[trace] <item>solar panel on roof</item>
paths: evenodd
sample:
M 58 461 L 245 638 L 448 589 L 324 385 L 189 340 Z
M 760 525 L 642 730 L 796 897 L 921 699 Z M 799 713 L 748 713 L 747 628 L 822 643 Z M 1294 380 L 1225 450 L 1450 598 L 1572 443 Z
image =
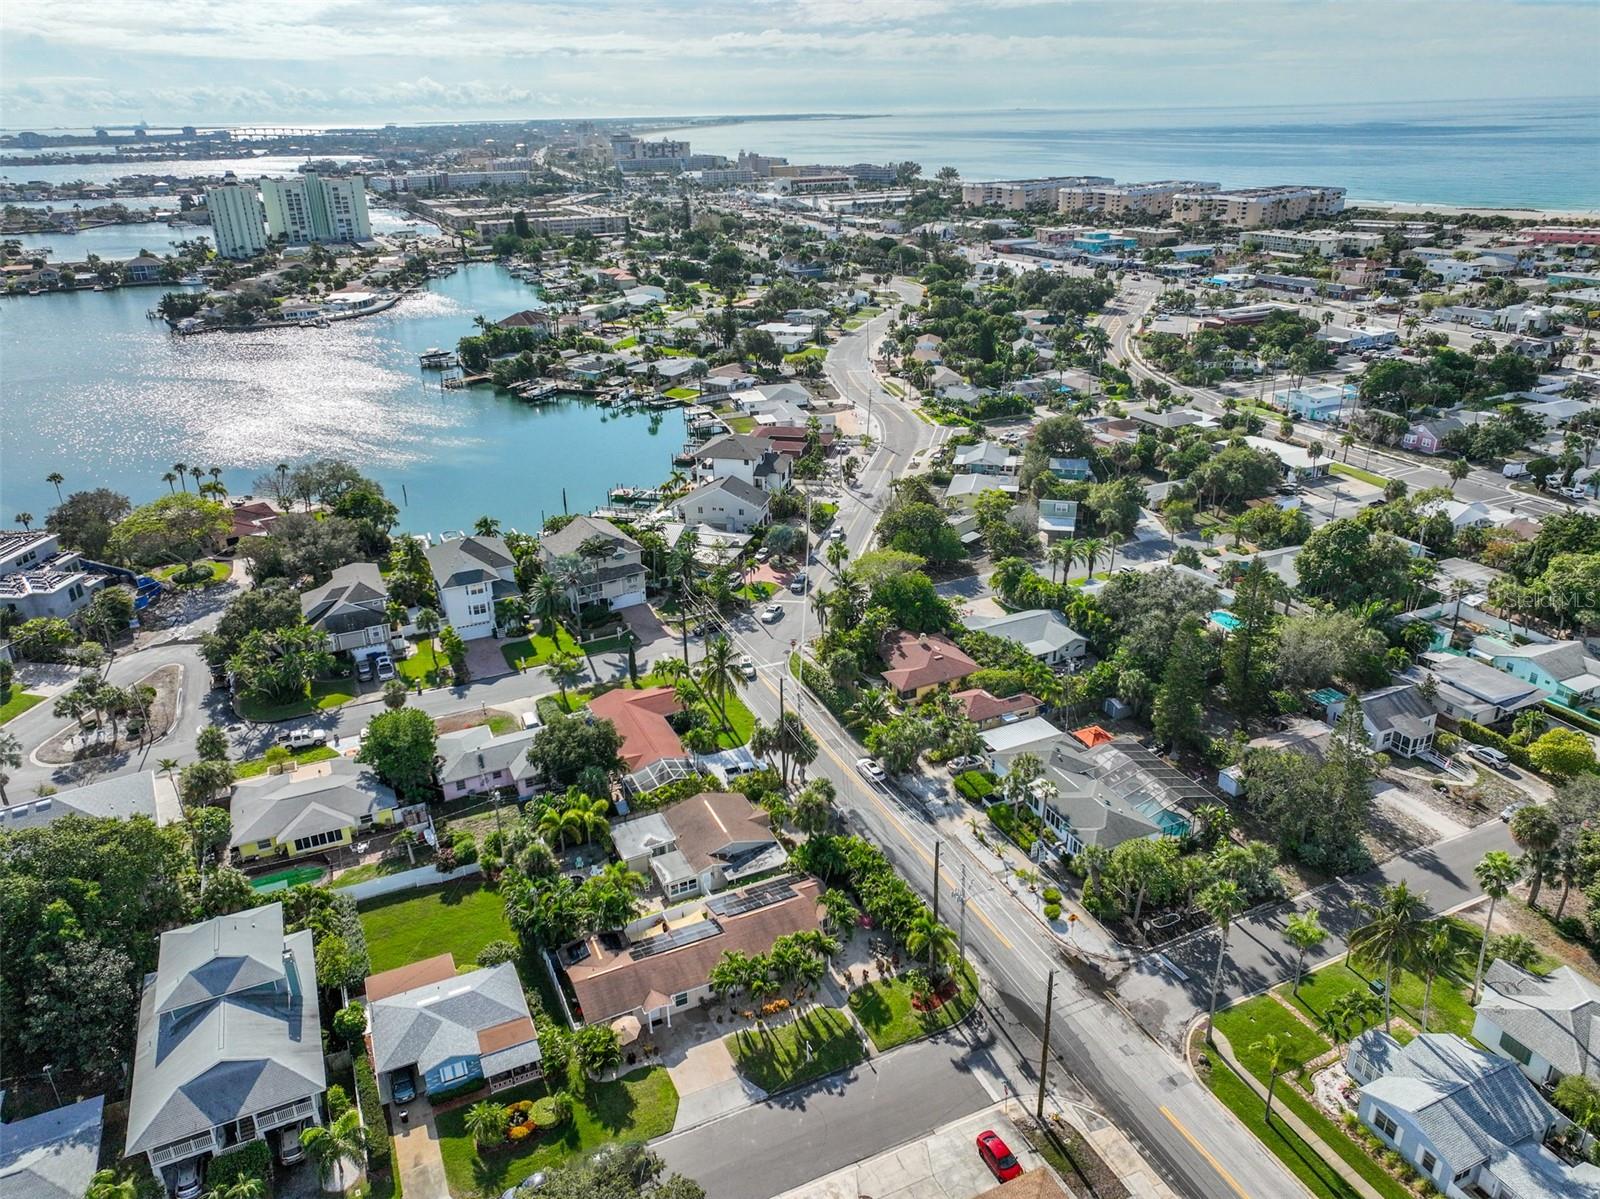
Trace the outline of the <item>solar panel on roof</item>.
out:
M 713 922 L 708 920 L 648 939 L 631 947 L 629 951 L 630 957 L 636 961 L 686 946 L 719 934 L 722 930 Z
M 716 915 L 726 917 L 736 916 L 795 897 L 796 893 L 792 885 L 796 880 L 796 875 L 767 882 L 743 891 L 716 897 L 708 902 L 707 907 Z

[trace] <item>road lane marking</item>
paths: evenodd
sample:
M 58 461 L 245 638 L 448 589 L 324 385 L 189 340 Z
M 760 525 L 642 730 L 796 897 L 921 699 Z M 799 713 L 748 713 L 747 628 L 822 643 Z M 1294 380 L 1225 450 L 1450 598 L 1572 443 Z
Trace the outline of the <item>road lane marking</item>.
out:
M 1158 1109 L 1191 1146 L 1202 1156 L 1241 1199 L 1250 1199 L 1249 1195 L 1232 1176 L 1177 1118 L 1166 1105 L 1160 1105 Z

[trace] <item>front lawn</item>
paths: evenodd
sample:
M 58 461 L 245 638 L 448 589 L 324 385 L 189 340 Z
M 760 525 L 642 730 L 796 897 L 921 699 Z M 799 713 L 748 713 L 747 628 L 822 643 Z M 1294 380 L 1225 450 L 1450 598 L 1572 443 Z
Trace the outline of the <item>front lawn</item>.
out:
M 658 1066 L 636 1070 L 615 1081 L 591 1084 L 586 1094 L 575 1099 L 572 1119 L 564 1126 L 537 1134 L 518 1143 L 480 1150 L 466 1130 L 467 1104 L 436 1116 L 439 1145 L 450 1192 L 458 1199 L 499 1193 L 516 1185 L 537 1170 L 548 1170 L 589 1154 L 605 1144 L 620 1141 L 648 1141 L 671 1130 L 678 1110 L 678 1094 L 666 1069 Z M 506 1105 L 525 1099 L 537 1100 L 551 1093 L 542 1080 L 493 1095 L 494 1102 Z
M 799 365 L 809 360 L 814 359 L 820 362 L 826 358 L 828 351 L 825 346 L 811 345 L 802 350 L 784 356 L 783 362 L 792 365 Z
M 296 767 L 340 756 L 337 751 L 327 746 L 318 746 L 292 753 L 289 760 Z M 268 772 L 269 764 L 264 756 L 240 762 L 235 765 L 234 771 L 236 779 L 243 779 L 260 776 Z
M 764 581 L 757 581 L 746 584 L 738 589 L 735 594 L 753 604 L 764 602 L 778 590 L 777 584 Z
M 1388 481 L 1382 476 L 1368 470 L 1352 466 L 1342 462 L 1332 462 L 1329 467 L 1332 473 L 1349 477 L 1359 480 L 1380 488 L 1386 487 Z
M 1306 1062 L 1324 1053 L 1332 1046 L 1328 1039 L 1309 1027 L 1270 995 L 1263 995 L 1222 1011 L 1216 1016 L 1216 1026 L 1227 1038 L 1237 1059 L 1254 1073 L 1265 1074 L 1259 1054 L 1249 1048 L 1269 1035 L 1275 1035 L 1287 1043 L 1297 1062 Z
M 9 698 L 0 707 L 0 724 L 3 724 L 20 715 L 44 700 L 43 696 L 27 693 L 15 688 L 11 692 Z
M 191 581 L 179 581 L 178 576 L 185 570 L 185 566 L 181 564 L 153 571 L 155 577 L 174 586 L 185 587 L 209 587 L 226 581 L 230 576 L 232 568 L 231 563 L 223 561 L 201 560 L 193 564 L 197 577 Z M 207 572 L 201 575 L 201 571 Z
M 439 684 L 443 672 L 449 669 L 448 659 L 437 651 L 431 638 L 415 641 L 413 653 L 395 664 L 399 676 L 409 683 L 431 687 Z
M 515 640 L 504 642 L 500 648 L 509 667 L 520 671 L 541 665 L 549 660 L 558 649 L 580 652 L 577 644 L 564 626 L 556 625 L 554 636 L 547 636 L 537 633 Z
M 746 434 L 752 432 L 756 427 L 757 423 L 754 417 L 748 416 L 733 416 L 726 418 L 726 422 L 734 433 Z
M 718 744 L 721 749 L 728 749 L 744 745 L 748 742 L 753 730 L 755 719 L 749 708 L 735 691 L 729 690 L 723 701 L 724 708 L 711 707 L 711 713 L 718 726 Z M 723 728 L 720 718 L 725 708 L 729 728 Z
M 238 710 L 245 719 L 259 723 L 269 723 L 287 720 L 338 707 L 355 699 L 354 682 L 349 679 L 314 680 L 305 698 L 275 705 L 246 695 L 238 698 Z
M 733 1033 L 725 1039 L 736 1066 L 747 1079 L 770 1094 L 806 1083 L 854 1065 L 864 1057 L 860 1037 L 846 1015 L 834 1008 L 812 1008 L 797 1020 L 781 1017 L 783 1022 L 764 1030 L 754 1027 Z
M 495 940 L 515 940 L 505 916 L 503 899 L 496 890 L 478 881 L 461 881 L 423 890 L 376 898 L 361 904 L 361 918 L 368 944 L 372 973 L 378 973 L 446 952 L 453 953 L 458 968 L 473 965 L 484 946 Z
M 913 1006 L 911 989 L 903 975 L 868 983 L 851 992 L 848 1003 L 856 1018 L 867 1031 L 879 1052 L 932 1034 L 959 1022 L 972 1008 L 977 995 L 976 980 L 969 965 L 960 970 L 961 988 L 956 995 L 930 1012 L 919 1011 Z
M 686 401 L 698 398 L 700 394 L 697 389 L 686 387 L 674 387 L 666 390 L 663 394 L 667 397 Z

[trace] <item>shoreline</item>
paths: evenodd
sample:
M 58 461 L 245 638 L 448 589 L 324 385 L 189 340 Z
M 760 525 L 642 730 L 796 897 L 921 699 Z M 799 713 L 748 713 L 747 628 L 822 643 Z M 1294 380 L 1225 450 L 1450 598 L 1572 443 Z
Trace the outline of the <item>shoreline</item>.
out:
M 1546 221 L 1579 220 L 1600 220 L 1600 207 L 1585 209 L 1451 204 L 1403 201 L 1362 199 L 1351 197 L 1346 200 L 1346 210 L 1354 208 L 1389 211 L 1399 214 L 1414 213 L 1432 213 L 1449 216 L 1500 216 L 1515 220 Z

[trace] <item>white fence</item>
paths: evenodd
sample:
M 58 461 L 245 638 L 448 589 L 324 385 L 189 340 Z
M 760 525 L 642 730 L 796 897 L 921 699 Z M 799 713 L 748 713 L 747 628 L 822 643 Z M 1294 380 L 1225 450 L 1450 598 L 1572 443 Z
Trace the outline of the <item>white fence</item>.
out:
M 415 868 L 342 887 L 335 879 L 334 887 L 358 901 L 407 890 L 429 887 L 481 874 L 481 866 L 475 862 L 459 866 L 447 873 L 442 873 L 430 865 Z

